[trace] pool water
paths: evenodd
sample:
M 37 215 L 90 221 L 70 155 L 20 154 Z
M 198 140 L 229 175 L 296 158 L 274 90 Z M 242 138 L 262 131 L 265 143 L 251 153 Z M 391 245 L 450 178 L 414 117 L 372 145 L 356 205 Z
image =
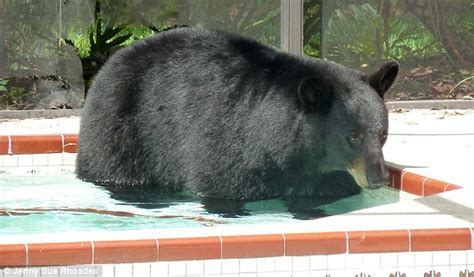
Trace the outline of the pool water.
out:
M 336 200 L 324 201 L 300 201 L 306 209 L 293 211 L 284 200 L 275 199 L 236 204 L 236 208 L 223 211 L 219 208 L 208 208 L 221 206 L 214 203 L 204 203 L 192 194 L 185 192 L 175 196 L 158 198 L 153 196 L 148 199 L 137 201 L 118 200 L 111 192 L 102 187 L 76 179 L 74 174 L 61 174 L 52 176 L 40 176 L 36 175 L 24 176 L 0 175 L 0 235 L 12 235 L 49 233 L 69 231 L 128 230 L 207 226 L 238 224 L 287 223 L 346 213 L 352 211 L 399 201 L 400 191 L 389 188 L 382 188 L 378 190 L 364 191 L 355 195 Z

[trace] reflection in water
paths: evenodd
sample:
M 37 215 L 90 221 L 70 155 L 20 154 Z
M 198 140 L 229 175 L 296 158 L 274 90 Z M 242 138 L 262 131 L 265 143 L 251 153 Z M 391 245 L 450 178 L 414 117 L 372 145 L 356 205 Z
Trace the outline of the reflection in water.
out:
M 260 213 L 259 209 L 265 208 L 265 212 L 279 212 L 283 203 L 287 212 L 291 213 L 293 218 L 302 220 L 319 218 L 332 215 L 325 210 L 325 206 L 332 203 L 350 196 L 356 195 L 361 192 L 360 187 L 356 185 L 351 176 L 344 172 L 336 172 L 325 175 L 318 183 L 318 194 L 311 197 L 288 196 L 280 198 L 276 201 L 263 200 L 257 201 L 247 201 L 227 199 L 200 198 L 186 190 L 175 194 L 165 193 L 161 191 L 156 187 L 104 186 L 103 187 L 110 192 L 110 197 L 127 205 L 131 205 L 140 208 L 155 210 L 162 209 L 188 202 L 189 203 L 200 203 L 205 210 L 209 213 L 218 215 L 227 218 L 234 218 L 247 216 Z M 358 208 L 342 204 L 341 213 L 347 212 Z

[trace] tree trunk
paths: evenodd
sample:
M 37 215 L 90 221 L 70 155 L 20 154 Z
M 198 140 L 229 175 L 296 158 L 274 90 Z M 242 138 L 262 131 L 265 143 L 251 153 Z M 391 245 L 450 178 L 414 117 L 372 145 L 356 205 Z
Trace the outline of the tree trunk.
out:
M 445 50 L 451 62 L 455 65 L 463 65 L 466 61 L 465 57 L 469 49 L 461 49 L 456 43 L 462 39 L 457 38 L 457 33 L 449 29 L 445 12 L 448 4 L 449 6 L 451 4 L 446 1 L 434 0 L 404 0 L 409 11 L 413 13 L 432 34 Z M 465 7 L 468 8 L 468 2 Z

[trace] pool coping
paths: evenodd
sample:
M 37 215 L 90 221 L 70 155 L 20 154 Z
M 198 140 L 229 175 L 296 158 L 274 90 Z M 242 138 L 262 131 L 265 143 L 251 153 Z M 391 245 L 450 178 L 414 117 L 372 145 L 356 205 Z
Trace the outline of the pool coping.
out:
M 433 251 L 474 250 L 474 225 L 452 228 L 427 228 L 375 230 L 347 230 L 307 232 L 280 232 L 273 230 L 261 233 L 223 234 L 209 232 L 205 235 L 189 236 L 165 236 L 158 234 L 150 235 L 145 238 L 122 240 L 104 239 L 57 241 L 13 243 L 0 243 L 0 268 L 9 267 L 48 266 L 91 264 L 126 263 L 218 259 L 269 257 L 288 256 L 348 254 Z M 78 134 L 57 134 L 55 135 L 22 135 L 0 136 L 0 155 L 12 155 L 58 153 L 76 153 Z M 420 175 L 394 164 L 388 163 L 390 174 L 390 187 L 423 197 L 454 190 L 461 189 L 461 186 Z

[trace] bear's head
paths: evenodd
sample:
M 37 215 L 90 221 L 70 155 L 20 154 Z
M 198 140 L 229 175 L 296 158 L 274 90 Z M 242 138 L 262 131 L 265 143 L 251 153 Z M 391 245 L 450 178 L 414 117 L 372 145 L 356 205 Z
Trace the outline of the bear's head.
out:
M 305 133 L 312 138 L 306 138 L 315 146 L 314 150 L 317 154 L 319 161 L 317 166 L 322 173 L 341 171 L 347 171 L 361 188 L 377 188 L 388 184 L 388 172 L 386 168 L 382 150 L 387 138 L 388 126 L 388 113 L 384 103 L 384 95 L 396 79 L 399 67 L 398 63 L 394 61 L 386 62 L 379 70 L 369 76 L 357 71 L 340 66 L 331 64 L 325 74 L 320 74 L 303 79 L 299 84 L 298 93 L 302 108 L 309 126 Z M 313 136 L 309 134 L 317 134 Z

